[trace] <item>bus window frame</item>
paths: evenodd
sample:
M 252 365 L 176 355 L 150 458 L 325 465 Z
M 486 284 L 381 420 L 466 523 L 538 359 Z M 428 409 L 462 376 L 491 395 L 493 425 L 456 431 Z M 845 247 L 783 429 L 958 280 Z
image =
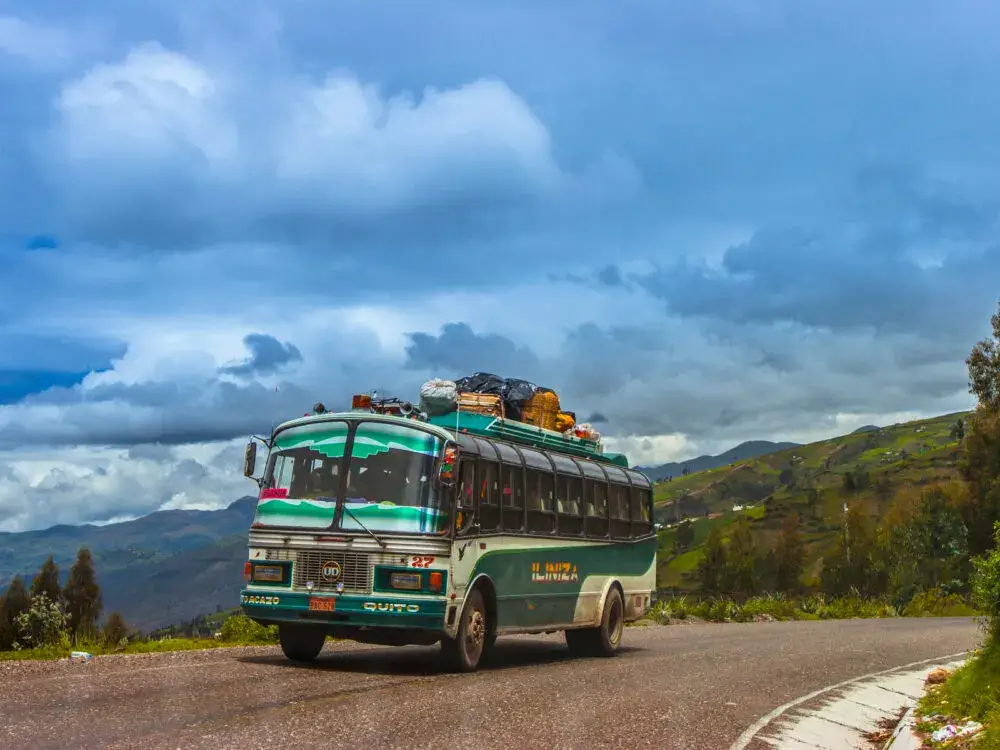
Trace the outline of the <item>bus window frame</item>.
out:
M 620 478 L 606 468 L 604 472 L 608 475 L 609 491 L 608 495 L 609 529 L 609 536 L 614 539 L 632 539 L 631 514 L 631 491 L 632 485 L 631 478 L 625 470 L 620 467 L 607 467 L 615 469 L 625 480 L 626 484 L 621 482 Z M 625 518 L 615 515 L 620 511 L 622 504 L 624 505 Z M 612 500 L 612 492 L 616 494 L 616 499 Z
M 585 501 L 583 512 L 584 516 L 584 534 L 585 538 L 604 539 L 610 539 L 610 505 L 609 488 L 610 482 L 606 471 L 600 463 L 580 458 L 583 476 Z M 586 498 L 588 482 L 590 483 L 594 509 L 597 510 L 596 493 L 596 487 L 603 487 L 605 511 L 603 517 L 599 515 L 590 515 L 587 507 Z M 588 522 L 593 519 L 603 521 L 606 529 L 604 534 L 591 533 L 591 526 Z M 591 466 L 598 470 L 603 478 L 603 483 L 595 477 L 589 476 L 583 466 Z
M 546 450 L 539 449 L 526 449 L 520 454 L 525 465 L 524 473 L 525 479 L 525 528 L 529 534 L 540 536 L 558 536 L 558 515 L 553 508 L 546 508 L 544 499 L 542 495 L 542 478 L 547 475 L 552 483 L 552 496 L 548 499 L 554 506 L 555 498 L 555 484 L 557 475 L 553 460 Z M 528 496 L 527 492 L 529 472 L 533 472 L 535 476 L 538 495 L 538 509 L 532 509 L 528 508 Z M 546 518 L 547 530 L 533 528 L 531 514 Z M 529 463 L 527 456 L 537 455 L 543 458 L 548 465 L 548 471 L 538 466 Z
M 557 530 L 557 535 L 572 537 L 586 537 L 586 486 L 587 479 L 580 462 L 577 458 L 570 456 L 559 456 L 568 459 L 576 469 L 578 474 L 574 477 L 568 473 L 557 472 L 557 482 L 559 477 L 565 477 L 567 481 L 567 492 L 569 492 L 569 480 L 574 479 L 578 482 L 579 490 L 577 513 L 563 513 L 557 510 L 557 524 L 560 517 L 575 518 L 579 523 L 579 531 L 571 534 L 562 534 Z M 556 492 L 558 496 L 558 486 Z
M 647 476 L 633 469 L 627 469 L 626 472 L 632 485 L 632 496 L 630 500 L 630 511 L 632 527 L 632 538 L 641 538 L 649 535 L 654 529 L 654 508 L 652 483 Z M 646 484 L 636 484 L 633 474 L 644 479 Z M 638 520 L 631 511 L 637 508 L 639 512 Z M 644 510 L 649 513 L 646 521 Z M 643 497 L 644 491 L 648 495 Z
M 503 502 L 503 494 L 504 478 L 502 474 L 500 478 L 501 494 L 500 517 L 500 528 L 503 533 L 518 534 L 524 534 L 527 530 L 527 505 L 525 464 L 523 454 L 518 446 L 504 443 L 503 446 L 512 448 L 521 463 L 516 465 L 500 456 L 500 467 L 508 466 L 510 471 L 517 471 L 517 482 L 513 477 L 510 482 L 512 503 L 509 507 L 513 510 L 520 510 L 520 526 L 516 528 L 507 528 L 506 519 L 508 515 L 515 517 L 519 514 L 504 512 L 507 507 Z M 519 508 L 513 504 L 514 497 L 513 492 L 516 483 L 520 484 L 521 496 L 520 495 L 521 507 Z
M 468 436 L 472 441 L 462 448 L 476 448 L 461 451 L 462 460 L 474 462 L 474 522 L 462 537 L 508 535 L 557 538 L 625 541 L 642 538 L 655 532 L 653 521 L 645 521 L 641 513 L 637 519 L 632 506 L 637 502 L 648 508 L 650 520 L 654 518 L 652 483 L 645 475 L 629 467 L 605 466 L 601 462 L 535 447 L 522 446 L 486 437 Z M 566 481 L 567 494 L 572 482 L 579 482 L 581 496 L 577 513 L 559 512 L 558 505 L 561 481 Z M 521 506 L 512 515 L 515 486 L 512 486 L 511 505 L 505 505 L 503 490 L 511 475 L 505 476 L 504 471 L 515 472 L 513 482 L 520 487 Z M 535 476 L 539 481 L 539 509 L 528 509 L 528 471 L 538 472 Z M 612 491 L 625 491 L 627 519 L 613 518 Z M 603 488 L 605 503 L 604 514 L 588 515 L 588 492 L 591 502 L 595 501 L 598 487 Z M 544 475 L 552 480 L 551 510 L 546 509 L 540 479 Z M 531 516 L 551 516 L 551 527 L 533 529 Z M 572 519 L 579 522 L 579 531 L 566 530 L 560 519 Z M 453 505 L 457 514 L 461 500 L 456 487 Z M 491 512 L 497 515 L 496 522 L 483 526 Z M 550 470 L 536 466 L 543 455 Z M 596 533 L 594 523 L 600 524 L 605 533 Z M 484 480 L 487 484 L 485 497 L 480 497 Z M 613 533 L 612 524 L 616 524 L 617 533 Z M 617 471 L 625 477 L 621 482 Z M 521 528 L 513 528 L 516 521 Z

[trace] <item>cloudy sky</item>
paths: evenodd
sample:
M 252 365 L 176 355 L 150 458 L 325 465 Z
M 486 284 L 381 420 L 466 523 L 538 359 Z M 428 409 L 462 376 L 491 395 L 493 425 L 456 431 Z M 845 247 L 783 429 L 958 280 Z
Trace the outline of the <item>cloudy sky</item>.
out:
M 125 518 L 163 508 L 220 506 L 254 489 L 239 473 L 242 441 L 322 400 L 333 407 L 372 387 L 414 398 L 424 379 L 484 370 L 526 378 L 559 390 L 566 408 L 607 417 L 598 428 L 638 463 L 684 458 L 756 438 L 806 440 L 969 406 L 963 357 L 986 330 L 1000 290 L 999 234 L 1000 6 L 985 0 L 803 3 L 799 0 L 664 2 L 409 0 L 145 0 L 5 0 L 0 9 L 0 531 Z

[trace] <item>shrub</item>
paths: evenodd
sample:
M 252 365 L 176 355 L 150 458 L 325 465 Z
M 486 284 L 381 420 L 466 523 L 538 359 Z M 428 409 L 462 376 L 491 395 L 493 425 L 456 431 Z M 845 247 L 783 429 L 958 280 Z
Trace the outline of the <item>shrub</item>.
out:
M 779 620 L 790 619 L 799 619 L 800 615 L 795 601 L 787 598 L 778 592 L 777 594 L 766 594 L 750 598 L 743 604 L 739 617 L 740 621 L 752 621 L 761 616 L 769 616 Z
M 977 613 L 962 596 L 955 593 L 950 593 L 942 588 L 936 588 L 918 593 L 903 610 L 903 615 L 907 617 L 948 617 L 971 616 Z
M 223 624 L 221 630 L 221 639 L 229 643 L 252 644 L 270 644 L 277 643 L 278 635 L 276 626 L 263 626 L 257 623 L 243 613 L 238 613 L 227 619 Z
M 1000 640 L 1000 522 L 994 524 L 994 537 L 997 545 L 983 555 L 973 560 L 974 571 L 972 579 L 972 600 L 974 605 L 985 617 L 985 624 L 989 637 L 994 640 Z
M 39 648 L 50 646 L 70 647 L 69 637 L 67 633 L 67 618 L 59 604 L 53 601 L 43 592 L 32 598 L 29 609 L 18 616 L 16 620 L 20 640 L 18 645 L 33 648 Z
M 102 639 L 107 646 L 121 646 L 128 642 L 128 628 L 120 613 L 114 612 L 109 617 L 103 628 L 102 635 Z

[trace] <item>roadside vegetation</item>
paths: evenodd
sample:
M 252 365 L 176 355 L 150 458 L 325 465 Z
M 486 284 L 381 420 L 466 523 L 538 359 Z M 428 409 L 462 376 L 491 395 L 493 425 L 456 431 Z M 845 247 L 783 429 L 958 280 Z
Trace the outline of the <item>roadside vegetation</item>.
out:
M 960 469 L 966 483 L 967 503 L 974 511 L 969 526 L 978 532 L 969 536 L 969 546 L 976 554 L 971 561 L 971 599 L 983 614 L 984 641 L 981 647 L 966 664 L 951 675 L 943 683 L 930 687 L 918 708 L 918 728 L 930 738 L 934 731 L 950 725 L 960 727 L 972 722 L 982 725 L 982 729 L 967 737 L 953 739 L 943 743 L 925 739 L 925 747 L 974 747 L 980 750 L 1000 750 L 1000 305 L 997 312 L 992 318 L 992 336 L 977 344 L 967 361 L 970 379 L 970 390 L 977 396 L 978 406 L 965 434 Z
M 825 602 L 862 599 L 899 614 L 935 611 L 972 612 L 971 579 L 974 559 L 988 550 L 993 541 L 981 531 L 992 516 L 991 501 L 977 484 L 976 466 L 989 459 L 977 443 L 984 427 L 978 414 L 962 413 L 885 428 L 875 428 L 659 483 L 656 487 L 658 521 L 668 525 L 660 534 L 657 575 L 660 594 L 742 602 L 769 594 L 783 594 L 783 601 L 822 598 Z
M 697 620 L 716 622 L 751 622 L 785 620 L 810 620 L 888 618 L 895 617 L 946 617 L 973 616 L 980 614 L 960 596 L 940 589 L 922 592 L 901 610 L 889 602 L 860 596 L 856 594 L 840 597 L 827 597 L 821 594 L 809 596 L 787 596 L 781 593 L 768 593 L 739 600 L 728 597 L 714 597 L 676 596 L 658 601 L 647 619 L 660 624 Z
M 277 644 L 277 628 L 259 626 L 237 609 L 218 613 L 146 635 L 130 628 L 119 613 L 113 612 L 102 620 L 102 598 L 91 553 L 87 548 L 81 548 L 65 585 L 60 587 L 60 570 L 50 555 L 27 587 L 21 577 L 15 577 L 0 599 L 0 661 L 15 659 L 67 659 L 74 651 L 95 655 L 118 653 L 143 653 L 237 646 Z

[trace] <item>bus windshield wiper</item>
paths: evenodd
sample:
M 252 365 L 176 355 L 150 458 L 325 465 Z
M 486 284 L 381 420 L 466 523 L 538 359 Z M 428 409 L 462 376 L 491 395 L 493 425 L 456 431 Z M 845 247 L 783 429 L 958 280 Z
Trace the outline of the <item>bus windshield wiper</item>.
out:
M 370 536 L 383 548 L 387 548 L 387 544 L 370 530 L 354 515 L 345 502 L 343 505 L 343 510 Z

